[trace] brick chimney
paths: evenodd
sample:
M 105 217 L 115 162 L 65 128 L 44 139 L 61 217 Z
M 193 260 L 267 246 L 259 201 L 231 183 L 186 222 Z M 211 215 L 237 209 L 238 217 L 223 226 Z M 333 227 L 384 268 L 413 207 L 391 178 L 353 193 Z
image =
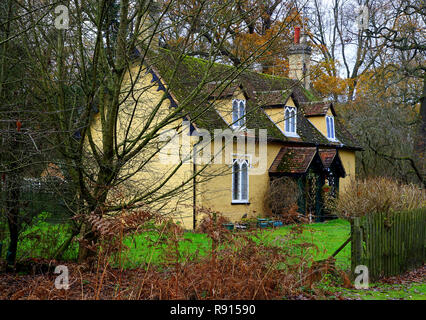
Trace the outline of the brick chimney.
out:
M 153 0 L 150 4 L 141 20 L 139 39 L 139 45 L 142 50 L 147 47 L 150 39 L 152 38 L 150 45 L 150 49 L 157 52 L 159 45 L 159 27 L 154 35 L 155 24 L 156 25 L 160 16 L 160 6 L 157 1 Z
M 289 78 L 300 81 L 301 83 L 306 89 L 310 90 L 310 59 L 312 51 L 310 47 L 307 43 L 305 35 L 300 36 L 300 27 L 295 27 L 294 34 L 294 42 L 289 49 L 288 53 L 289 63 Z

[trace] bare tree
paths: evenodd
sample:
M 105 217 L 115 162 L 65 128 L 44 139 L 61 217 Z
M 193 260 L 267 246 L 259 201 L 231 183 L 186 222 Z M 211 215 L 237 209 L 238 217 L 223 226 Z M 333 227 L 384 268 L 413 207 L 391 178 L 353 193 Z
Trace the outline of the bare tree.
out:
M 426 63 L 425 59 L 426 47 L 426 35 L 425 31 L 426 23 L 426 7 L 423 1 L 416 1 L 400 0 L 398 1 L 386 2 L 390 9 L 387 24 L 377 24 L 375 19 L 371 22 L 371 28 L 367 32 L 368 37 L 375 39 L 383 39 L 385 46 L 394 52 L 401 60 L 400 68 L 406 78 L 415 78 L 423 80 L 423 87 L 413 102 L 420 105 L 418 121 L 416 121 L 416 136 L 414 140 L 415 148 L 414 153 L 397 157 L 393 157 L 388 154 L 382 156 L 398 161 L 407 161 L 416 173 L 420 181 L 426 186 L 425 177 L 426 172 L 424 162 L 426 150 L 426 127 L 425 123 L 426 111 Z
M 304 5 L 299 1 L 299 9 L 306 17 L 308 22 L 304 27 L 315 47 L 319 60 L 316 64 L 316 68 L 321 67 L 327 75 L 323 84 L 326 97 L 340 103 L 340 110 L 351 131 L 362 144 L 366 150 L 358 155 L 359 165 L 361 175 L 382 175 L 395 177 L 406 182 L 418 182 L 424 186 L 424 122 L 421 118 L 425 107 L 420 107 L 422 87 L 425 66 L 424 53 L 425 38 L 424 29 L 425 25 L 424 4 L 420 1 L 367 1 L 335 0 L 331 2 L 313 0 Z
M 1 9 L 5 14 L 1 22 L 0 35 L 1 42 L 0 49 L 0 154 L 0 176 L 1 216 L 6 218 L 9 232 L 9 246 L 7 252 L 7 261 L 9 265 L 14 265 L 16 259 L 19 233 L 24 227 L 30 223 L 34 213 L 31 209 L 30 199 L 25 197 L 25 187 L 32 182 L 28 179 L 35 175 L 39 175 L 43 168 L 43 156 L 47 146 L 42 142 L 48 131 L 44 129 L 42 115 L 39 111 L 40 105 L 31 93 L 33 88 L 31 78 L 35 76 L 28 67 L 29 58 L 24 48 L 19 41 L 11 41 L 16 35 L 16 17 L 18 5 L 14 0 L 8 0 L 0 5 Z
M 162 140 L 161 133 L 165 130 L 183 131 L 182 119 L 193 121 L 211 111 L 213 101 L 208 100 L 210 91 L 225 90 L 240 73 L 264 53 L 268 46 L 267 42 L 238 63 L 238 68 L 223 68 L 219 75 L 213 65 L 223 54 L 235 25 L 241 23 L 241 10 L 237 10 L 240 1 L 215 2 L 199 1 L 197 9 L 171 19 L 170 12 L 181 2 L 176 0 L 158 2 L 147 0 L 101 0 L 89 2 L 78 0 L 63 1 L 70 23 L 55 14 L 56 2 L 10 1 L 16 4 L 14 14 L 6 21 L 13 21 L 13 30 L 2 38 L 3 45 L 19 42 L 25 55 L 26 70 L 31 75 L 28 79 L 29 87 L 24 90 L 36 104 L 47 133 L 41 135 L 42 144 L 48 146 L 51 151 L 44 159 L 57 165 L 75 190 L 79 205 L 74 213 L 75 218 L 85 225 L 82 236 L 85 244 L 96 243 L 98 236 L 87 219 L 88 215 L 104 216 L 122 210 L 135 210 L 144 206 L 154 210 L 163 209 L 173 201 L 183 201 L 194 179 L 209 179 L 212 173 L 205 174 L 205 166 L 199 166 L 188 176 L 180 176 L 180 183 L 170 183 L 185 165 L 184 159 L 166 169 L 152 166 L 153 158 L 157 157 L 168 141 Z M 203 53 L 204 61 L 196 79 L 184 79 L 180 73 L 189 53 L 193 53 L 194 44 L 211 36 L 215 43 Z M 171 29 L 179 30 L 180 44 L 171 52 L 158 47 L 160 35 Z M 174 92 L 192 80 L 191 89 L 185 97 L 175 101 Z M 208 27 L 187 29 L 188 21 L 207 21 Z M 160 65 L 166 71 L 168 80 L 166 85 L 155 69 Z M 83 244 L 79 259 L 84 260 L 93 253 Z M 162 96 L 158 99 L 151 93 L 159 90 Z M 260 19 L 258 14 L 253 13 L 252 19 Z

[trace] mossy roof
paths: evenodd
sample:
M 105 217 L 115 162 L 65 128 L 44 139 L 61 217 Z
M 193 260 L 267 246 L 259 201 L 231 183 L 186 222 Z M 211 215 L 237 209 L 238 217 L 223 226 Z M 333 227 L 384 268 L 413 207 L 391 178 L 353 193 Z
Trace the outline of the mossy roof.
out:
M 184 115 L 189 117 L 196 127 L 210 130 L 227 128 L 228 126 L 224 120 L 214 108 L 212 103 L 215 99 L 230 98 L 235 90 L 240 89 L 246 97 L 246 127 L 252 129 L 267 129 L 268 139 L 286 142 L 294 142 L 321 145 L 341 145 L 330 141 L 315 128 L 303 115 L 303 105 L 319 100 L 313 92 L 305 89 L 295 81 L 287 78 L 260 73 L 249 70 L 242 70 L 232 66 L 216 63 L 212 63 L 203 59 L 175 54 L 169 50 L 159 48 L 158 52 L 149 54 L 148 62 L 164 81 L 178 104 L 182 106 Z M 277 125 L 268 117 L 262 108 L 273 105 L 284 105 L 291 95 L 301 112 L 297 112 L 297 133 L 300 138 L 286 137 Z M 335 121 L 336 136 L 345 147 L 352 148 L 360 148 L 355 140 L 339 121 Z
M 288 146 L 280 149 L 280 150 L 269 169 L 269 173 L 276 173 L 281 172 L 301 174 L 306 173 L 309 167 L 317 152 L 317 149 L 314 147 L 292 147 Z
M 332 102 L 321 101 L 323 102 L 314 102 L 304 103 L 303 106 L 304 115 L 308 117 L 311 116 L 324 116 L 328 113 L 329 108 L 334 116 L 336 115 Z

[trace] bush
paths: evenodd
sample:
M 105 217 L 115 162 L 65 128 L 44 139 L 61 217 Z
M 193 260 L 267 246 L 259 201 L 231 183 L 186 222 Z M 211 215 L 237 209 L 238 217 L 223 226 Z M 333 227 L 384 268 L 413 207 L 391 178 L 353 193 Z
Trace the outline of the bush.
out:
M 207 211 L 199 227 L 199 231 L 204 232 L 210 245 L 204 256 L 196 254 L 192 260 L 184 256 L 179 249 L 179 244 L 185 240 L 183 230 L 172 222 L 157 226 L 161 235 L 155 245 L 162 248 L 161 263 L 150 265 L 149 263 L 140 268 L 130 271 L 137 273 L 138 277 L 124 282 L 128 287 L 123 289 L 121 299 L 129 297 L 139 299 L 169 300 L 176 299 L 182 300 L 191 299 L 228 299 L 269 299 L 296 298 L 302 295 L 310 295 L 303 290 L 312 283 L 310 266 L 312 262 L 312 257 L 307 248 L 311 246 L 307 243 L 294 243 L 302 236 L 303 230 L 301 225 L 288 233 L 280 236 L 271 243 L 263 244 L 260 238 L 253 234 L 240 232 L 232 232 L 223 227 L 224 218 L 219 214 Z M 98 288 L 102 288 L 102 295 L 117 297 L 117 292 L 108 292 L 113 283 L 125 276 L 125 272 L 109 277 L 115 271 L 107 265 L 101 266 L 100 270 L 106 270 L 104 280 L 99 280 Z
M 300 192 L 296 181 L 290 177 L 281 177 L 271 181 L 268 191 L 265 197 L 265 201 L 266 205 L 271 211 L 274 215 L 280 215 L 284 214 L 297 204 L 298 197 Z
M 367 214 L 382 213 L 387 213 L 393 211 L 397 211 L 408 210 L 425 207 L 426 203 L 426 195 L 425 190 L 420 188 L 416 185 L 412 184 L 408 185 L 403 184 L 388 178 L 371 178 L 362 180 L 353 180 L 350 185 L 346 188 L 344 192 L 340 193 L 337 199 L 330 198 L 326 199 L 326 207 L 340 217 L 348 219 L 354 217 L 359 217 Z

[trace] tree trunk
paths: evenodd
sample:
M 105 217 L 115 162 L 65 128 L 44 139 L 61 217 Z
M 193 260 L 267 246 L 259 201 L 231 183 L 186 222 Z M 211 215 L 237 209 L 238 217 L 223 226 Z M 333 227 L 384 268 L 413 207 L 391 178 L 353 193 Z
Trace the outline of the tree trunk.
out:
M 72 231 L 71 235 L 69 237 L 56 251 L 53 257 L 53 258 L 57 260 L 61 260 L 63 255 L 70 245 L 75 236 L 76 236 L 80 233 L 80 229 L 78 228 L 73 228 Z
M 91 260 L 91 258 L 95 257 L 97 252 L 96 251 L 95 247 L 98 241 L 99 236 L 96 232 L 89 230 L 93 227 L 88 223 L 83 226 L 83 242 L 79 244 L 78 262 L 81 263 Z
M 10 243 L 8 249 L 6 258 L 7 262 L 7 264 L 11 266 L 15 265 L 17 252 L 18 238 L 19 232 L 18 234 L 18 229 L 14 218 L 8 218 L 9 231 L 10 235 Z

